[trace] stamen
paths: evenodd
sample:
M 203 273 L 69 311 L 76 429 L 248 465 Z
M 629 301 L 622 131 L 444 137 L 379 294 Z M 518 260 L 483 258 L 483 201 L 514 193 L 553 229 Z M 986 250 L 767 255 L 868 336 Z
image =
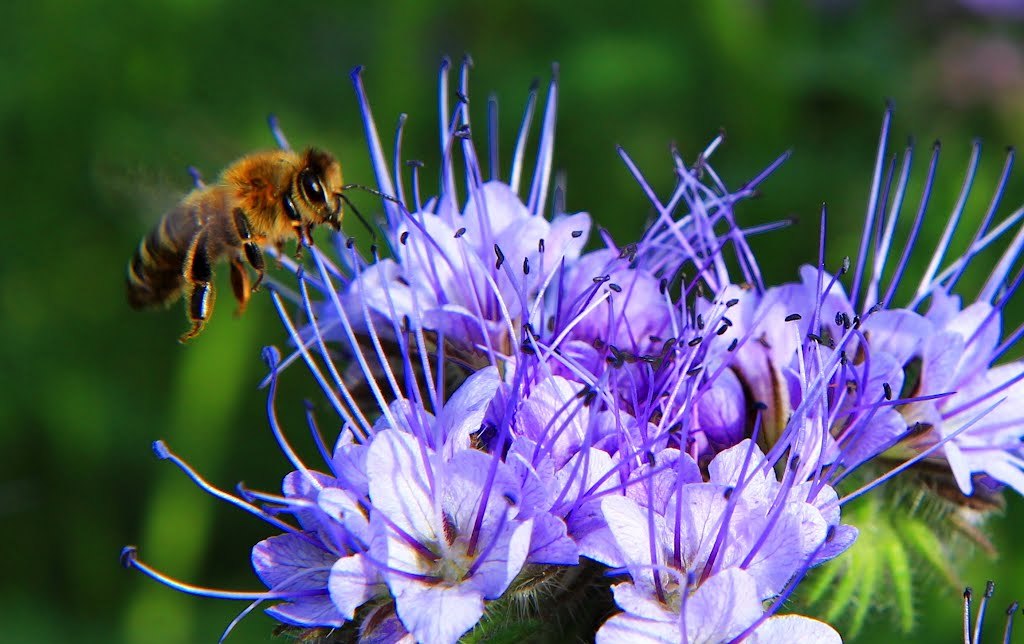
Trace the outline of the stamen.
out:
M 944 437 L 929 448 L 881 476 L 839 499 L 838 504 L 843 505 L 862 495 L 866 492 L 877 487 L 918 462 L 926 458 L 978 422 L 1006 399 L 1003 399 L 986 409 L 980 414 L 954 432 Z
M 490 180 L 495 181 L 500 178 L 499 152 L 498 103 L 495 95 L 491 94 L 488 98 L 488 141 Z
M 934 185 L 934 180 L 941 148 L 940 142 L 936 141 L 933 146 L 933 150 L 918 211 L 913 224 L 898 265 L 892 277 L 888 290 L 880 303 L 887 307 L 894 296 L 897 285 L 901 282 L 902 278 L 922 225 Z
M 194 166 L 188 166 L 187 171 L 193 181 L 194 187 L 197 189 L 202 189 L 206 187 L 206 185 L 203 179 L 200 171 Z
M 277 599 L 290 600 L 327 594 L 326 590 L 309 589 L 285 591 L 264 591 L 258 592 L 236 591 L 225 591 L 188 584 L 175 579 L 160 572 L 146 564 L 138 558 L 136 546 L 127 546 L 121 550 L 121 565 L 129 569 L 133 568 L 162 584 L 186 594 L 210 598 L 247 601 L 256 600 L 264 601 Z
M 971 629 L 971 621 L 970 617 L 973 592 L 972 588 L 969 586 L 965 588 L 963 595 L 963 619 L 962 623 L 963 631 L 963 638 L 964 644 L 972 644 Z
M 986 588 L 979 606 L 974 628 L 973 641 L 979 643 L 981 642 L 981 633 L 987 606 L 994 592 L 994 582 L 990 580 L 986 584 Z
M 883 114 L 883 120 L 877 148 L 875 168 L 865 216 L 865 223 L 858 253 L 858 262 L 850 295 L 850 302 L 856 302 L 859 294 L 864 265 L 866 260 L 871 231 L 874 227 L 874 222 L 879 206 L 879 195 L 890 127 L 893 115 L 893 105 L 888 103 Z
M 401 154 L 404 130 L 408 117 L 407 113 L 400 113 L 398 119 L 394 136 L 393 159 L 393 173 L 397 190 L 396 194 L 399 203 L 403 204 L 407 203 L 402 177 L 401 168 L 402 167 Z
M 534 80 L 530 87 L 529 93 L 517 140 L 513 157 L 512 172 L 509 183 L 510 189 L 518 195 L 519 192 L 526 147 L 537 99 L 539 84 L 539 80 Z
M 1017 601 L 1013 601 L 1007 609 L 1006 612 L 1007 616 L 1006 625 L 1004 631 L 1004 637 L 1003 644 L 1008 644 L 1012 641 L 1013 621 L 1019 608 L 1019 605 Z
M 162 460 L 168 460 L 186 474 L 201 490 L 214 497 L 253 515 L 280 529 L 285 532 L 302 536 L 315 545 L 315 540 L 306 536 L 296 528 L 276 518 L 257 506 L 251 504 L 214 486 L 207 481 L 179 457 L 171 451 L 164 441 L 157 441 L 153 443 L 152 447 L 156 456 Z
M 280 125 L 279 119 L 276 114 L 270 113 L 267 118 L 268 122 L 268 126 L 273 137 L 279 148 L 286 151 L 293 151 Z
M 931 283 L 947 250 L 953 234 L 959 222 L 972 186 L 980 157 L 981 147 L 980 141 L 975 140 L 972 146 L 971 156 L 958 199 L 949 217 L 941 238 L 935 248 L 928 266 L 920 282 L 915 298 L 920 298 L 931 289 Z
M 527 205 L 528 211 L 538 217 L 543 214 L 548 193 L 553 158 L 555 121 L 557 105 L 558 74 L 559 70 L 557 63 L 552 65 L 552 78 L 549 88 L 540 136 L 538 156 Z
M 264 354 L 267 359 L 267 363 L 272 375 L 271 381 L 268 389 L 267 404 L 266 408 L 271 430 L 282 451 L 295 468 L 302 473 L 304 477 L 314 489 L 320 490 L 324 486 L 316 479 L 291 447 L 283 433 L 276 414 L 276 404 L 277 376 L 276 362 L 268 351 Z
M 362 66 L 356 66 L 349 75 L 353 83 L 364 127 L 365 134 L 370 151 L 370 156 L 376 179 L 381 191 L 386 194 L 396 194 L 395 188 L 390 176 L 380 140 L 361 78 Z M 385 210 L 389 228 L 394 229 L 398 227 L 400 220 L 400 210 L 392 203 L 386 200 L 383 205 Z

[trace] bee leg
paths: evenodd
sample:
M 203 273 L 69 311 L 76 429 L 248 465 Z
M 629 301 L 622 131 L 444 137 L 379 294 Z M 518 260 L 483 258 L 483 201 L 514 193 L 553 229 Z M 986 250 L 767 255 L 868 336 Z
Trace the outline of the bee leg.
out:
M 252 286 L 251 291 L 258 291 L 265 275 L 265 265 L 262 251 L 258 244 L 254 242 L 247 242 L 244 247 L 246 259 L 257 273 L 257 278 Z
M 246 259 L 256 271 L 256 282 L 252 287 L 252 291 L 259 291 L 259 286 L 263 281 L 263 253 L 253 237 L 252 230 L 249 226 L 249 219 L 241 208 L 236 208 L 233 213 L 234 217 L 234 228 L 239 234 L 239 240 L 246 252 Z M 238 297 L 241 304 L 238 312 L 241 313 L 245 309 L 249 296 L 249 275 L 240 264 L 239 269 L 246 274 L 246 293 L 245 302 L 239 294 L 239 288 L 234 286 L 234 262 L 231 262 L 231 286 L 234 290 L 234 297 Z
M 293 224 L 293 229 L 297 236 L 297 245 L 296 252 L 293 258 L 298 262 L 302 260 L 304 250 L 303 243 L 304 245 L 303 226 L 299 223 Z
M 280 241 L 275 243 L 275 247 L 277 256 L 276 261 L 276 266 L 279 270 L 283 268 L 283 264 L 280 258 L 284 255 L 284 242 Z
M 251 293 L 256 287 L 250 288 L 249 275 L 247 270 L 242 262 L 239 258 L 233 258 L 230 263 L 230 274 L 232 287 L 234 295 L 238 303 L 238 307 L 235 312 L 235 316 L 240 316 L 245 310 Z M 262 272 L 259 277 L 262 278 Z
M 179 342 L 184 343 L 198 335 L 202 330 L 212 311 L 215 299 L 214 287 L 211 283 L 212 275 L 212 269 L 206 245 L 206 234 L 200 234 L 195 239 L 189 249 L 184 264 L 184 276 L 188 284 L 186 288 L 187 294 L 186 303 L 188 315 L 192 323 L 191 329 L 179 338 Z

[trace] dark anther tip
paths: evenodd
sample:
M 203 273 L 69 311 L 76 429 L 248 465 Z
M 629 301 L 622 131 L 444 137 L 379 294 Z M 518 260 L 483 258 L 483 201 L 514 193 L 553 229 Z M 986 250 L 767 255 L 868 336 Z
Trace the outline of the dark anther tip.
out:
M 364 65 L 355 65 L 350 72 L 350 78 L 355 81 L 359 79 L 364 68 Z

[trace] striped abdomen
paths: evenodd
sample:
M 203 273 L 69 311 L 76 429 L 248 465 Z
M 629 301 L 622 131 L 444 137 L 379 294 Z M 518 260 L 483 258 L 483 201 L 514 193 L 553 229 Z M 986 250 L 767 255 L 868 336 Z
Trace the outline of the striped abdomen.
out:
M 185 284 L 183 264 L 190 245 L 198 230 L 195 210 L 186 201 L 166 214 L 140 243 L 127 268 L 126 292 L 129 304 L 135 309 L 143 309 L 169 304 L 179 297 Z

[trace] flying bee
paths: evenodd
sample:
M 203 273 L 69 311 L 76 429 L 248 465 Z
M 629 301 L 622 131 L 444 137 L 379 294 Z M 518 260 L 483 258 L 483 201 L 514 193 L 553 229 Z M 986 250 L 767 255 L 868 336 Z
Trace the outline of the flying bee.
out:
M 211 315 L 214 305 L 213 267 L 223 258 L 229 262 L 233 293 L 238 302 L 237 314 L 244 312 L 252 291 L 257 289 L 264 276 L 265 264 L 261 245 L 274 245 L 280 250 L 288 239 L 297 238 L 300 249 L 303 241 L 311 242 L 311 229 L 324 223 L 340 231 L 343 201 L 352 205 L 342 192 L 353 186 L 343 186 L 340 165 L 329 153 L 310 147 L 302 153 L 285 150 L 259 152 L 243 157 L 226 168 L 216 183 L 193 190 L 168 212 L 140 243 L 127 268 L 127 300 L 137 310 L 169 305 L 183 295 L 191 328 L 178 339 L 183 343 L 198 335 Z M 256 281 L 250 285 L 250 276 L 246 264 L 256 271 Z

